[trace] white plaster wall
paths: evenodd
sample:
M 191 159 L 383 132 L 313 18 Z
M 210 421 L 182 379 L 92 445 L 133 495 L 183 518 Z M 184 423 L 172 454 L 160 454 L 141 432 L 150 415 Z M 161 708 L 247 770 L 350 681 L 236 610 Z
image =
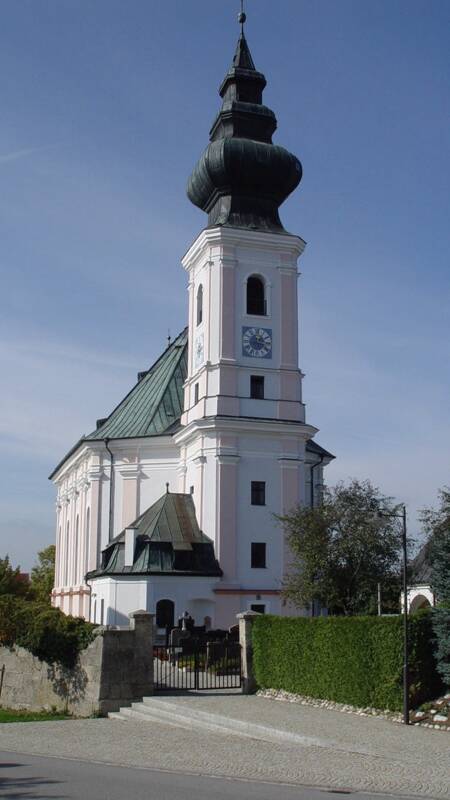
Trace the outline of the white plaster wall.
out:
M 285 479 L 282 466 L 286 461 L 296 475 L 295 502 L 305 502 L 304 456 L 306 435 L 302 428 L 290 426 L 286 431 L 286 440 L 272 423 L 245 423 L 241 420 L 234 423 L 228 419 L 226 426 L 217 419 L 208 426 L 200 427 L 187 441 L 183 448 L 186 461 L 186 488 L 193 486 L 197 518 L 202 520 L 201 528 L 214 542 L 216 554 L 225 572 L 225 583 L 233 576 L 232 581 L 236 588 L 280 590 L 286 559 L 283 533 L 274 516 L 283 513 L 282 483 Z M 219 478 L 221 461 L 235 468 L 235 489 L 229 488 L 235 494 L 225 497 L 225 505 L 231 510 L 235 508 L 234 529 L 231 515 L 226 525 L 221 527 L 219 508 L 222 488 Z M 267 567 L 259 569 L 251 568 L 251 542 L 266 542 Z M 266 506 L 251 505 L 251 481 L 263 481 L 266 485 Z M 230 547 L 237 547 L 234 569 L 224 569 L 230 558 Z M 273 608 L 275 599 L 270 601 Z M 278 599 L 275 605 L 280 608 Z
M 237 557 L 238 562 L 237 575 L 238 581 L 246 588 L 279 588 L 283 571 L 283 546 L 281 529 L 277 525 L 273 515 L 281 513 L 281 486 L 276 448 L 276 442 L 266 442 L 259 440 L 251 451 L 248 447 L 248 442 L 240 444 L 240 458 L 238 470 L 237 528 L 239 532 L 238 538 Z M 251 569 L 251 542 L 266 542 L 266 569 Z M 251 481 L 264 481 L 266 485 L 266 506 L 251 506 Z M 270 445 L 276 450 L 271 455 L 267 453 Z
M 128 626 L 128 614 L 137 610 L 148 610 L 148 581 L 145 577 L 129 578 L 122 581 L 118 581 L 111 577 L 102 577 L 90 581 L 91 587 L 91 613 L 90 620 L 98 624 Z
M 170 599 L 175 603 L 175 622 L 186 610 L 192 615 L 198 624 L 203 624 L 203 618 L 199 620 L 199 613 L 210 616 L 214 627 L 216 597 L 213 590 L 217 583 L 217 578 L 166 577 L 158 576 L 124 577 L 119 578 L 109 577 L 96 578 L 91 581 L 92 590 L 91 601 L 91 622 L 101 623 L 101 609 L 103 600 L 103 624 L 128 626 L 128 613 L 141 609 L 155 612 L 157 600 Z
M 89 601 L 89 590 L 83 578 L 89 566 L 89 558 L 92 541 L 92 536 L 96 536 L 95 520 L 92 521 L 91 509 L 93 500 L 93 483 L 91 479 L 92 471 L 98 467 L 98 459 L 95 452 L 87 447 L 81 447 L 79 452 L 73 456 L 60 472 L 55 481 L 57 488 L 56 517 L 56 543 L 55 584 L 53 592 L 53 604 L 68 613 L 78 616 L 85 616 Z
M 196 369 L 193 350 L 190 354 L 183 425 L 199 417 L 223 413 L 245 416 L 265 416 L 276 418 L 279 413 L 277 403 L 284 400 L 289 403 L 284 410 L 284 417 L 304 419 L 303 407 L 288 407 L 292 398 L 292 391 L 284 398 L 285 390 L 278 371 L 287 366 L 282 361 L 281 344 L 287 330 L 282 321 L 287 312 L 282 307 L 282 281 L 287 275 L 295 290 L 289 294 L 296 306 L 297 260 L 304 247 L 302 240 L 289 234 L 276 236 L 260 232 L 247 232 L 224 228 L 203 230 L 182 261 L 189 274 L 190 304 L 189 336 L 193 347 L 198 331 L 196 321 L 196 299 L 199 283 L 203 285 L 205 313 L 202 328 L 204 336 L 205 362 L 204 369 Z M 265 359 L 248 358 L 242 354 L 242 327 L 252 325 L 271 328 L 273 345 L 272 357 Z M 248 277 L 253 274 L 261 275 L 266 283 L 267 314 L 263 316 L 246 315 L 246 286 Z M 301 402 L 301 373 L 297 369 L 297 354 L 298 324 L 297 313 L 290 308 L 289 337 L 294 354 L 291 372 L 295 373 L 298 385 L 294 400 Z M 268 401 L 249 401 L 249 376 L 257 369 L 265 370 Z M 194 383 L 199 383 L 199 397 L 208 397 L 207 402 L 194 405 Z M 241 402 L 233 405 L 232 397 L 243 398 Z M 230 367 L 235 370 L 234 380 L 230 373 Z
M 88 616 L 90 612 L 89 588 L 84 579 L 86 572 L 94 569 L 100 564 L 101 552 L 110 540 L 110 457 L 103 442 L 81 445 L 79 449 L 63 466 L 55 478 L 57 489 L 56 520 L 56 540 L 57 548 L 53 604 L 69 614 Z M 112 537 L 123 530 L 124 506 L 124 483 L 135 483 L 136 505 L 131 521 L 144 511 L 165 492 L 167 482 L 173 491 L 178 491 L 180 451 L 171 437 L 157 437 L 153 439 L 109 442 L 109 446 L 114 455 L 114 494 L 112 524 Z M 78 542 L 76 535 L 76 522 L 78 516 Z M 89 508 L 89 531 L 86 523 Z

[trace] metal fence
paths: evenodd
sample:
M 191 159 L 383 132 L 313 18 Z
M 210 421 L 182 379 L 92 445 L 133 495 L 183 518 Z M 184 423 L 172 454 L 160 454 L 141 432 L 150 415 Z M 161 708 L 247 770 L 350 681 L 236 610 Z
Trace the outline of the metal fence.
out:
M 226 641 L 202 641 L 189 639 L 177 646 L 154 646 L 154 686 L 156 691 L 177 690 L 202 690 L 239 688 L 241 684 L 241 647 L 238 642 Z

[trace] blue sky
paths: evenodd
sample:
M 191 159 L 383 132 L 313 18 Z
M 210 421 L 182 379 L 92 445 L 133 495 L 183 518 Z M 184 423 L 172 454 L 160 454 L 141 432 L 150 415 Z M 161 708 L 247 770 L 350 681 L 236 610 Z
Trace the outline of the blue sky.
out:
M 237 37 L 238 0 L 128 0 L 3 0 L 0 51 L 2 125 L 0 129 L 0 377 L 0 553 L 29 569 L 38 549 L 54 540 L 54 491 L 46 476 L 81 434 L 89 432 L 129 389 L 138 370 L 150 365 L 165 345 L 168 327 L 174 336 L 186 323 L 186 281 L 179 259 L 205 223 L 205 216 L 187 201 L 184 185 L 208 138 L 209 127 L 219 107 L 217 89 L 231 61 Z M 385 492 L 407 503 L 413 532 L 417 532 L 416 509 L 435 502 L 437 488 L 449 482 L 449 266 L 448 43 L 449 3 L 438 0 L 282 0 L 247 0 L 247 37 L 257 67 L 267 75 L 265 101 L 279 117 L 276 140 L 298 155 L 305 169 L 300 189 L 281 208 L 284 226 L 309 242 L 301 263 L 301 363 L 308 420 L 321 429 L 317 440 L 337 455 L 327 481 L 368 477 Z

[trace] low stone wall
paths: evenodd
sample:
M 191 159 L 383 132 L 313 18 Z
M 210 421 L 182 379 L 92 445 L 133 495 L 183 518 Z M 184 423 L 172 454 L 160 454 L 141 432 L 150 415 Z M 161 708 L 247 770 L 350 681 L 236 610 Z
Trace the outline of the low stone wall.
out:
M 125 630 L 105 628 L 100 628 L 93 642 L 81 653 L 74 668 L 69 669 L 42 661 L 21 647 L 0 648 L 0 671 L 4 664 L 3 681 L 0 698 L 0 705 L 6 708 L 35 710 L 50 709 L 67 710 L 77 716 L 103 715 L 153 693 L 153 614 L 139 611 L 130 614 L 130 628 Z

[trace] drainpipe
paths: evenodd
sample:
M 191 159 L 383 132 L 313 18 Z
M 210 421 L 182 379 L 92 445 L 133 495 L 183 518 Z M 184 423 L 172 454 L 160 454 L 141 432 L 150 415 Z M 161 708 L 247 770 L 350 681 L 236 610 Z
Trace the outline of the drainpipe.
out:
M 314 508 L 314 469 L 321 466 L 324 460 L 324 456 L 322 455 L 317 463 L 312 464 L 310 473 L 311 477 L 310 494 L 311 504 L 311 508 Z M 314 599 L 311 605 L 311 616 L 313 617 L 315 616 Z
M 108 535 L 108 541 L 110 542 L 113 537 L 112 535 L 113 531 L 112 529 L 113 521 L 113 512 L 114 490 L 114 468 L 113 470 L 114 457 L 112 452 L 109 447 L 109 438 L 106 438 L 104 441 L 105 446 L 110 456 L 110 481 L 109 504 L 109 512 Z
M 314 506 L 314 469 L 321 466 L 324 460 L 324 456 L 323 455 L 320 457 L 320 461 L 316 463 L 311 466 L 311 484 L 310 488 L 311 502 L 311 508 L 315 507 Z

